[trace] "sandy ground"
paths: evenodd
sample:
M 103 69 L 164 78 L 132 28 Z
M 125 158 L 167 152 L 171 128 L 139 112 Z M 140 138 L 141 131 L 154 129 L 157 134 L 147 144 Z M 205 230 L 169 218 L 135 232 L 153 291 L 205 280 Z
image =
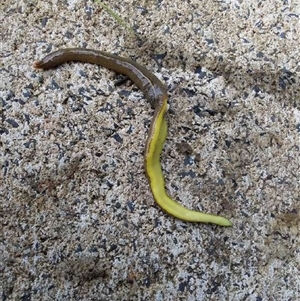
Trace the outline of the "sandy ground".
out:
M 105 1 L 138 33 L 138 39 L 118 23 L 94 1 L 1 1 L 1 6 L 1 157 L 1 274 L 2 300 L 250 300 L 297 300 L 300 295 L 300 248 L 299 244 L 300 202 L 299 174 L 300 170 L 300 6 L 299 1 L 214 1 Z M 143 169 L 143 150 L 153 111 L 136 86 L 103 68 L 88 64 L 72 63 L 44 72 L 33 70 L 33 63 L 51 51 L 67 47 L 85 47 L 104 50 L 136 60 L 153 72 L 168 86 L 170 99 L 168 116 L 169 132 L 161 160 L 169 194 L 187 207 L 228 217 L 235 224 L 230 228 L 183 222 L 164 213 L 154 201 Z

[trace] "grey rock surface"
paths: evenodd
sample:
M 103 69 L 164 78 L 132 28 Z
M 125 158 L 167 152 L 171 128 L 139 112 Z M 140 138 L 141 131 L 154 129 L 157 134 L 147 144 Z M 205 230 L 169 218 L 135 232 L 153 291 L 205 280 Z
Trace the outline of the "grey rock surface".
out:
M 300 248 L 299 243 L 300 199 L 300 63 L 300 10 L 298 1 L 195 1 L 105 1 L 109 6 L 137 31 L 139 40 L 113 19 L 96 1 L 14 1 L 1 0 L 1 94 L 0 155 L 1 165 L 0 184 L 2 237 L 0 266 L 3 300 L 247 300 L 298 300 L 300 288 Z M 168 136 L 161 159 L 169 194 L 187 207 L 228 217 L 235 224 L 230 228 L 183 222 L 164 213 L 154 201 L 144 172 L 143 151 L 153 111 L 139 90 L 128 81 L 118 85 L 118 75 L 96 65 L 72 63 L 44 72 L 34 70 L 33 63 L 51 51 L 67 47 L 86 47 L 108 51 L 137 60 L 164 81 L 169 89 Z

